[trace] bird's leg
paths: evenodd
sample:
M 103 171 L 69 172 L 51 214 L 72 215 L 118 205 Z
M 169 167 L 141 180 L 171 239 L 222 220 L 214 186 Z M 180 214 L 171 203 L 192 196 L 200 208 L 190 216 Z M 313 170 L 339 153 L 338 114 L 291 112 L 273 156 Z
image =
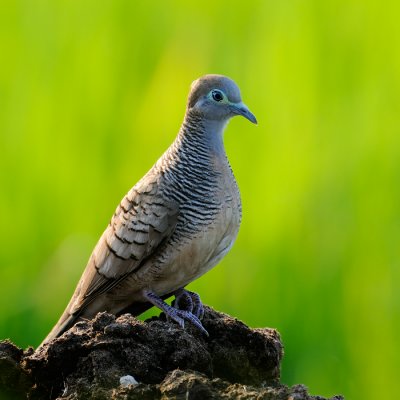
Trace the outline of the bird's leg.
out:
M 183 288 L 181 288 L 174 292 L 175 298 L 173 305 L 174 307 L 179 309 L 188 311 L 195 315 L 197 318 L 202 319 L 204 315 L 204 308 L 200 297 L 197 293 L 189 291 Z M 184 303 L 182 306 L 182 302 Z
M 158 296 L 152 292 L 148 290 L 144 290 L 143 294 L 146 300 L 164 312 L 166 316 L 170 318 L 179 324 L 183 329 L 185 320 L 189 321 L 197 327 L 201 331 L 207 336 L 209 336 L 208 333 L 202 325 L 199 319 L 189 311 L 183 310 L 178 309 L 171 306 L 165 302 Z

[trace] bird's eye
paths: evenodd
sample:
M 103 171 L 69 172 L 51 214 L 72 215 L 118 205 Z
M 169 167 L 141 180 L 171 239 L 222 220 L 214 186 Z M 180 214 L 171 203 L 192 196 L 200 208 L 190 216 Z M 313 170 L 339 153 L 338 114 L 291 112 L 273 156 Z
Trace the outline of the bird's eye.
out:
M 218 102 L 221 102 L 224 98 L 224 96 L 222 92 L 218 90 L 213 90 L 211 94 L 213 99 Z

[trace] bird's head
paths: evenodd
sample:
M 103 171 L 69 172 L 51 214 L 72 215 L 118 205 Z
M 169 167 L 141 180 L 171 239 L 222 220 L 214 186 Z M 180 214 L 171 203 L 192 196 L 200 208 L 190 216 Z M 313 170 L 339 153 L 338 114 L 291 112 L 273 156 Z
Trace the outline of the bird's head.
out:
M 228 121 L 232 116 L 241 115 L 253 123 L 257 124 L 256 118 L 242 101 L 239 88 L 233 80 L 221 75 L 205 75 L 192 83 L 191 90 L 189 94 L 187 107 L 189 113 L 194 113 L 203 117 L 209 120 L 220 121 Z

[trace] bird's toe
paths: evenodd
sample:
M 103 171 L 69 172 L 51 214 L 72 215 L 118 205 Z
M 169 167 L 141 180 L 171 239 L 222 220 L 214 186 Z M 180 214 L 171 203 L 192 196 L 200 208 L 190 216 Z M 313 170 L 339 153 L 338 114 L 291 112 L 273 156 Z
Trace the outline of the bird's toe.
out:
M 207 336 L 209 336 L 208 332 L 207 331 L 203 326 L 201 322 L 197 316 L 190 312 L 182 310 L 177 310 L 179 316 L 185 320 L 190 322 L 198 328 L 201 332 Z

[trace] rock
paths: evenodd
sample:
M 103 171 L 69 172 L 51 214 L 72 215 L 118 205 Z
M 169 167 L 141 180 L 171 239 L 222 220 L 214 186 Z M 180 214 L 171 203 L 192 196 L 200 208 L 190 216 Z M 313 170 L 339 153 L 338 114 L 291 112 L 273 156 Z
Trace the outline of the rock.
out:
M 32 383 L 28 372 L 21 368 L 20 363 L 25 353 L 8 340 L 0 341 L 0 398 L 24 398 L 24 394 L 28 392 Z
M 177 324 L 165 321 L 164 315 L 141 322 L 127 313 L 118 318 L 106 313 L 100 313 L 91 321 L 80 322 L 61 336 L 34 352 L 30 349 L 24 352 L 8 341 L 0 342 L 0 398 L 4 398 L 52 399 L 130 399 L 187 399 L 232 399 L 305 400 L 322 398 L 308 395 L 307 389 L 300 385 L 289 388 L 280 384 L 280 364 L 284 350 L 278 332 L 270 328 L 251 329 L 236 319 L 206 307 L 203 324 L 211 336 L 206 337 L 189 323 L 184 331 Z

